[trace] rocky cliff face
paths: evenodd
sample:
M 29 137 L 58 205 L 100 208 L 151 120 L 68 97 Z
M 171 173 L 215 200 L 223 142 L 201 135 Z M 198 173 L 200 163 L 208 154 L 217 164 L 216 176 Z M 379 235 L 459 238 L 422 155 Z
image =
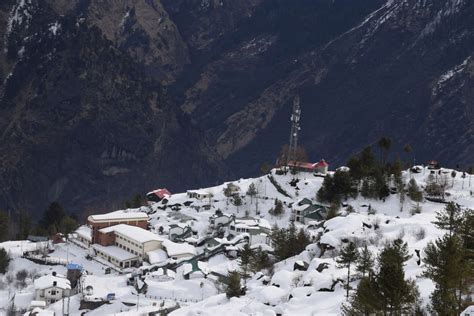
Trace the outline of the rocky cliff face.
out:
M 75 15 L 59 15 L 44 3 L 26 1 L 16 5 L 11 13 L 8 31 L 5 35 L 5 60 L 11 72 L 3 78 L 4 82 L 0 112 L 1 148 L 0 152 L 1 172 L 1 208 L 24 209 L 39 212 L 51 201 L 60 200 L 69 210 L 80 211 L 89 207 L 110 207 L 112 202 L 120 202 L 136 192 L 143 192 L 156 186 L 169 186 L 171 190 L 206 182 L 211 183 L 222 174 L 219 163 L 215 162 L 213 154 L 187 120 L 164 95 L 162 87 L 127 50 L 107 38 L 100 28 Z
M 0 207 L 37 209 L 56 199 L 78 210 L 126 198 L 136 191 L 141 192 L 159 185 L 177 189 L 208 184 L 232 173 L 242 176 L 254 174 L 263 161 L 273 162 L 281 145 L 287 142 L 292 98 L 299 93 L 303 110 L 301 141 L 314 161 L 322 157 L 333 163 L 341 163 L 350 154 L 386 134 L 394 139 L 394 153 L 405 143 L 412 143 L 416 160 L 437 159 L 442 163 L 466 165 L 474 163 L 473 89 L 474 5 L 469 0 L 372 0 L 368 1 L 336 0 L 296 1 L 247 0 L 243 1 L 214 0 L 123 0 L 113 1 L 79 0 L 7 0 L 0 3 L 0 96 L 0 160 L 2 169 Z

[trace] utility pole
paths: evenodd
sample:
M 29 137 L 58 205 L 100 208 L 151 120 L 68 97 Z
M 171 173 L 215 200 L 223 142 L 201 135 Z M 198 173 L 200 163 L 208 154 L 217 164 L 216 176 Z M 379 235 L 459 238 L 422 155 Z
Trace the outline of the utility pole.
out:
M 289 142 L 289 146 L 287 158 L 287 166 L 289 161 L 296 162 L 296 154 L 298 139 L 298 133 L 300 129 L 300 118 L 301 114 L 300 101 L 299 94 L 294 98 L 293 105 L 293 109 L 292 114 L 290 118 L 291 123 L 292 123 Z

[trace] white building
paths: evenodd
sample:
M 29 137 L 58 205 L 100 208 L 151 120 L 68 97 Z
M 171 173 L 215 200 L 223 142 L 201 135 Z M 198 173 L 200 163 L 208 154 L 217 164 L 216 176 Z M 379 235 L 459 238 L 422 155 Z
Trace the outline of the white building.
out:
M 224 213 L 223 213 L 219 210 L 209 218 L 209 220 L 210 226 L 214 228 L 217 227 L 229 224 L 234 218 L 236 216 Z
M 461 316 L 474 316 L 474 305 L 471 305 L 467 307 L 460 315 Z
M 162 245 L 165 250 L 170 258 L 177 260 L 184 258 L 189 258 L 194 256 L 197 254 L 196 249 L 195 247 L 186 243 L 176 243 L 169 240 L 165 240 Z
M 81 225 L 75 232 L 75 238 L 80 242 L 86 246 L 90 246 L 90 245 L 92 241 L 92 231 L 89 226 L 85 225 Z
M 50 275 L 46 275 L 34 280 L 35 296 L 35 301 L 44 301 L 48 304 L 53 303 L 61 299 L 70 295 L 71 287 L 69 280 L 64 277 L 58 276 L 54 273 Z
M 115 246 L 103 246 L 99 244 L 93 244 L 92 247 L 97 255 L 107 261 L 121 268 L 126 268 L 133 267 L 137 265 L 137 263 L 141 261 L 138 256 L 127 251 L 119 247 Z
M 148 259 L 147 253 L 161 248 L 164 239 L 157 235 L 151 232 L 139 227 L 123 224 L 103 228 L 99 230 L 99 244 L 94 244 L 93 247 L 96 251 L 97 254 L 106 260 L 122 268 L 126 268 L 131 267 L 144 260 Z
M 194 198 L 199 200 L 208 199 L 212 198 L 213 194 L 211 192 L 204 190 L 188 190 L 187 192 L 187 196 L 190 198 Z
M 183 238 L 187 237 L 192 236 L 192 231 L 190 226 L 188 225 L 183 224 L 179 223 L 181 224 L 173 224 L 169 225 L 168 235 L 169 239 L 173 241 L 177 239 L 178 238 Z
M 249 235 L 249 241 L 251 245 L 262 244 L 271 245 L 271 237 L 270 239 L 271 226 L 266 219 L 245 218 L 241 218 L 239 219 L 234 219 L 229 228 L 229 233 L 236 235 L 246 233 Z

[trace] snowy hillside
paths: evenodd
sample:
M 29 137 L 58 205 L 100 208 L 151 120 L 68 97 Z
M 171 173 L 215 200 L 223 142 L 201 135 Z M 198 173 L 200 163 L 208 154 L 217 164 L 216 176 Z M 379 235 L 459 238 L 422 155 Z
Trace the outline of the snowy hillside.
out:
M 239 269 L 239 259 L 232 251 L 240 251 L 248 238 L 252 248 L 260 248 L 271 253 L 273 249 L 268 235 L 272 226 L 287 227 L 298 202 L 306 198 L 316 204 L 316 194 L 325 178 L 306 173 L 280 175 L 273 169 L 270 174 L 254 179 L 241 179 L 214 187 L 174 194 L 159 202 L 132 212 L 142 211 L 148 213 L 150 230 L 163 240 L 164 249 L 158 249 L 149 253 L 149 260 L 139 268 L 121 269 L 94 255 L 91 249 L 75 238 L 66 243 L 51 245 L 53 251 L 48 254 L 49 266 L 20 257 L 26 251 L 32 251 L 45 245 L 28 241 L 11 241 L 0 244 L 12 257 L 8 272 L 0 277 L 0 314 L 10 308 L 24 312 L 30 310 L 35 293 L 34 279 L 55 272 L 60 275 L 66 275 L 66 263 L 79 263 L 86 271 L 81 278 L 81 290 L 69 298 L 70 315 L 110 315 L 145 315 L 150 312 L 167 310 L 173 315 L 214 315 L 221 312 L 230 315 L 322 315 L 341 314 L 341 305 L 346 299 L 342 282 L 347 274 L 347 269 L 338 268 L 335 260 L 342 246 L 352 240 L 361 248 L 364 241 L 376 255 L 386 243 L 400 238 L 407 242 L 411 257 L 405 265 L 406 276 L 416 280 L 423 306 L 427 304 L 434 285 L 430 280 L 420 276 L 424 268 L 417 253 L 423 254 L 424 246 L 444 233 L 432 224 L 436 212 L 444 208 L 445 204 L 425 200 L 419 204 L 421 211 L 412 215 L 415 204 L 407 197 L 401 205 L 398 193 L 391 194 L 384 201 L 364 198 L 348 199 L 339 210 L 340 215 L 325 221 L 294 222 L 297 228 L 303 228 L 314 241 L 300 254 L 275 264 L 272 272 L 256 272 L 246 282 L 246 295 L 227 299 L 219 277 Z M 467 208 L 474 208 L 474 181 L 457 172 L 455 178 L 451 177 L 452 170 L 441 169 L 441 176 L 448 176 L 447 199 Z M 423 167 L 419 173 L 403 172 L 403 179 L 406 183 L 413 177 L 420 187 L 424 187 L 431 170 Z M 60 300 L 46 307 L 44 311 L 53 311 L 60 315 L 66 300 Z M 284 212 L 279 216 L 270 215 L 269 210 L 275 207 L 276 200 L 282 201 Z M 190 233 L 172 236 L 171 230 L 177 227 L 191 228 Z M 212 217 L 217 221 L 216 211 L 225 221 L 217 229 L 211 223 Z M 23 282 L 18 281 L 17 273 L 25 268 L 28 274 Z M 303 265 L 308 264 L 304 269 L 295 269 L 295 265 Z M 355 212 L 345 212 L 350 205 Z M 107 296 L 114 292 L 113 300 Z M 246 193 L 254 189 L 254 195 Z M 189 254 L 184 260 L 181 254 Z M 259 233 L 250 233 L 255 228 Z M 357 282 L 354 278 L 353 289 Z

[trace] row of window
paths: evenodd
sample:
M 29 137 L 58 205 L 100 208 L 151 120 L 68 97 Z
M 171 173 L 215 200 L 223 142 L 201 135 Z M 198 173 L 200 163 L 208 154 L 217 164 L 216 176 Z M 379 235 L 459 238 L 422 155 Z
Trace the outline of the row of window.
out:
M 140 255 L 140 253 L 139 252 L 132 249 L 128 247 L 126 247 L 123 245 L 117 242 L 116 241 L 115 245 L 131 253 L 136 255 Z
M 136 247 L 141 248 L 142 248 L 142 245 L 131 241 L 130 240 L 125 238 L 120 235 L 117 235 L 117 238 L 122 240 Z

